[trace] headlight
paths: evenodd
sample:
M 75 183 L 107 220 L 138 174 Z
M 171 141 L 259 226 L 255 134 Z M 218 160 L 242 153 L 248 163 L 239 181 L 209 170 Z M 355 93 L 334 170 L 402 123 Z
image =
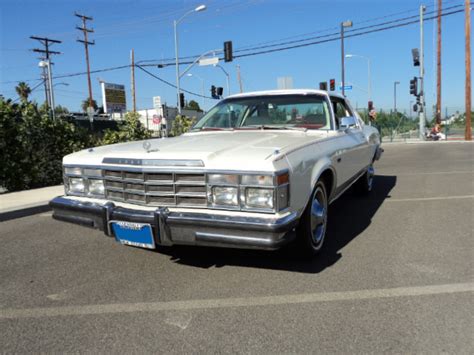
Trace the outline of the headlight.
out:
M 69 178 L 69 191 L 75 193 L 84 193 L 85 189 L 85 185 L 84 180 L 83 178 Z
M 64 168 L 65 174 L 72 175 L 81 175 L 82 171 L 82 169 L 78 167 L 66 167 Z
M 89 182 L 89 194 L 94 195 L 104 195 L 104 184 L 103 180 L 94 179 L 90 179 Z
M 273 209 L 274 204 L 273 203 L 274 189 L 258 188 L 245 188 L 245 203 L 246 207 L 252 208 L 256 208 Z
M 238 199 L 238 188 L 234 187 L 222 187 L 216 186 L 212 188 L 212 204 L 219 206 L 239 206 Z

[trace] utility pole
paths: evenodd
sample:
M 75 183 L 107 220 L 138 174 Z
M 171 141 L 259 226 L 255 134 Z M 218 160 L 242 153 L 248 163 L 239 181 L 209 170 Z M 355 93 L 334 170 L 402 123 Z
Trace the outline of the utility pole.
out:
M 49 110 L 50 104 L 49 85 L 49 80 L 46 67 L 44 66 L 42 66 L 42 77 L 44 82 L 45 98 L 46 105 Z M 41 58 L 37 58 L 41 61 L 45 61 L 47 59 L 44 57 L 39 57 Z
M 240 65 L 238 65 L 236 66 L 237 70 L 237 79 L 239 83 L 240 93 L 243 93 L 243 88 L 241 76 Z
M 419 95 L 420 99 L 419 122 L 419 135 L 421 140 L 425 139 L 424 129 L 425 130 L 425 106 L 424 83 L 424 34 L 423 30 L 424 20 L 424 13 L 426 9 L 425 5 L 421 5 L 420 8 L 420 91 Z
M 470 0 L 465 0 L 465 63 L 466 71 L 465 94 L 465 140 L 472 141 L 471 116 L 471 58 L 470 33 L 471 31 Z
M 437 17 L 437 92 L 436 115 L 436 123 L 439 124 L 441 123 L 441 79 L 442 81 L 441 74 L 441 28 L 442 6 L 442 0 L 438 0 Z
M 88 41 L 88 33 L 94 33 L 93 29 L 87 28 L 86 21 L 90 20 L 91 21 L 94 19 L 91 17 L 76 13 L 74 15 L 82 20 L 82 27 L 76 26 L 76 30 L 77 29 L 83 32 L 84 40 L 78 39 L 77 42 L 83 43 L 85 47 L 85 51 L 87 68 L 88 87 L 89 95 L 89 107 L 93 107 L 92 101 L 93 102 L 90 72 L 89 56 L 88 47 L 90 45 L 95 45 L 95 41 Z
M 132 98 L 133 112 L 136 112 L 136 107 L 135 80 L 135 74 L 134 67 L 135 69 L 134 54 L 134 49 L 132 49 L 131 52 L 131 90 Z
M 30 36 L 30 38 L 38 41 L 45 47 L 42 49 L 36 48 L 32 50 L 35 52 L 45 54 L 41 63 L 45 62 L 50 64 L 45 65 L 41 65 L 43 72 L 43 78 L 45 82 L 45 93 L 47 104 L 50 110 L 52 117 L 55 118 L 54 105 L 54 96 L 52 84 L 51 58 L 51 55 L 57 54 L 61 54 L 61 52 L 49 50 L 52 44 L 59 44 L 63 42 L 61 41 L 44 37 Z

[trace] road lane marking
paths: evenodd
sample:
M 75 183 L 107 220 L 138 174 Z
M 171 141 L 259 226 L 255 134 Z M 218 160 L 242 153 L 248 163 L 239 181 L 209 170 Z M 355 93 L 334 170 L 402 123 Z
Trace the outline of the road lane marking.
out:
M 421 201 L 432 201 L 443 200 L 464 199 L 470 199 L 474 198 L 474 195 L 464 195 L 460 196 L 453 196 L 437 197 L 433 197 L 413 198 L 389 198 L 382 200 L 385 202 L 400 202 Z
M 359 300 L 422 296 L 474 292 L 474 283 L 457 283 L 440 285 L 405 287 L 397 288 L 318 293 L 238 298 L 192 300 L 161 302 L 127 303 L 69 306 L 37 308 L 21 309 L 0 309 L 0 319 L 38 318 L 64 316 L 72 316 L 114 314 L 123 313 L 198 310 L 258 306 L 305 304 L 312 303 Z
M 400 176 L 405 176 L 428 175 L 439 175 L 458 174 L 474 174 L 474 170 L 470 170 L 466 171 L 455 171 L 435 172 L 423 172 L 403 173 L 394 173 L 395 175 Z

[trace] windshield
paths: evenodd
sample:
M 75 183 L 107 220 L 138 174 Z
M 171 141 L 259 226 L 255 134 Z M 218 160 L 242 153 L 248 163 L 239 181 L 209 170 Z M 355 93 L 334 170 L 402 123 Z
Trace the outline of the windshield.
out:
M 273 96 L 264 96 L 248 97 L 228 99 L 221 102 L 213 108 L 194 125 L 193 130 L 216 129 L 312 129 L 326 130 L 332 129 L 331 118 L 328 103 L 325 97 L 320 95 L 277 95 Z

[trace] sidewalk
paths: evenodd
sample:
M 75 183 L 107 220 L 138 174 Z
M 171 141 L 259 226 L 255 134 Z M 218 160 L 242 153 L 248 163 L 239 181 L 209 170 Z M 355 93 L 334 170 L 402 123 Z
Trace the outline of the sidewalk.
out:
M 63 185 L 54 186 L 17 192 L 1 194 L 0 197 L 0 222 L 7 220 L 21 217 L 50 210 L 50 208 L 48 204 L 51 199 L 57 196 L 65 194 Z

